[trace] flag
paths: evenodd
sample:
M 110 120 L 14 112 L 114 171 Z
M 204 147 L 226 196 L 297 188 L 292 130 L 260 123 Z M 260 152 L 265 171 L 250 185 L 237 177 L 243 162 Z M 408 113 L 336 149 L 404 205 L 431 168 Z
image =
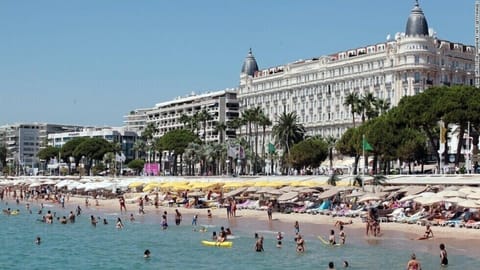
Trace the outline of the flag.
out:
M 369 144 L 365 138 L 363 138 L 362 141 L 362 146 L 363 150 L 368 151 L 373 151 L 373 147 Z
M 276 149 L 274 144 L 270 143 L 268 145 L 268 153 L 271 154 L 275 153 Z

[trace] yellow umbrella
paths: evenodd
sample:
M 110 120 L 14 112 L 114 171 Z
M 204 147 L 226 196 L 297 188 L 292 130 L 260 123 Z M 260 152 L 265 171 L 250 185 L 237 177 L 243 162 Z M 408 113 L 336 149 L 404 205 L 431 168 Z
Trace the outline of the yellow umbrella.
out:
M 138 182 L 133 182 L 128 185 L 129 188 L 135 188 L 143 186 L 145 184 L 144 182 L 136 181 Z
M 262 187 L 268 187 L 279 188 L 285 186 L 289 184 L 288 182 L 280 181 L 271 181 L 273 182 L 268 182 Z
M 157 188 L 160 188 L 163 183 L 157 182 L 152 182 L 143 187 L 143 192 L 149 192 Z
M 249 183 L 245 182 L 228 182 L 227 184 L 226 182 L 223 186 L 224 189 L 232 189 L 241 187 L 245 187 L 249 185 Z
M 208 189 L 213 187 L 222 185 L 222 183 L 214 182 L 195 182 L 190 184 L 191 189 Z

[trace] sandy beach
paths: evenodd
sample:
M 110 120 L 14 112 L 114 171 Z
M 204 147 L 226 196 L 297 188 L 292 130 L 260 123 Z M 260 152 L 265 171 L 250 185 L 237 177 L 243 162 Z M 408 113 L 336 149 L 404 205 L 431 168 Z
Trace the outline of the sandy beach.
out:
M 252 233 L 252 237 L 255 232 L 273 233 L 279 231 L 284 232 L 287 237 L 294 237 L 293 225 L 295 221 L 299 221 L 302 234 L 309 238 L 314 238 L 318 235 L 326 236 L 331 229 L 339 230 L 333 226 L 338 219 L 346 222 L 353 220 L 352 224 L 345 226 L 345 230 L 347 234 L 347 242 L 374 245 L 379 241 L 388 242 L 393 247 L 412 249 L 412 251 L 424 251 L 438 256 L 438 247 L 440 243 L 445 243 L 450 253 L 476 257 L 480 252 L 480 230 L 476 229 L 458 228 L 436 226 L 432 227 L 435 238 L 423 241 L 412 240 L 424 234 L 425 227 L 420 225 L 389 222 L 381 223 L 382 236 L 378 237 L 365 236 L 365 225 L 360 218 L 341 218 L 324 215 L 317 215 L 293 213 L 287 214 L 274 212 L 272 221 L 268 220 L 266 211 L 241 209 L 237 211 L 237 217 L 227 219 L 225 208 L 211 208 L 213 219 L 207 219 L 207 209 L 199 209 L 180 207 L 170 207 L 160 206 L 158 209 L 147 203 L 145 207 L 146 216 L 156 218 L 160 225 L 162 211 L 167 211 L 169 216 L 173 215 L 175 209 L 179 209 L 183 217 L 183 224 L 190 224 L 194 214 L 199 215 L 198 224 L 212 224 L 229 227 L 234 231 L 239 230 Z M 87 211 L 94 211 L 100 215 L 104 213 L 116 213 L 120 214 L 119 203 L 117 199 L 99 199 L 97 207 L 95 200 L 90 198 L 88 210 L 85 204 L 85 197 L 70 197 L 65 207 L 66 210 L 72 210 L 78 206 Z M 131 203 L 126 205 L 127 213 L 122 214 L 124 221 L 132 213 L 138 218 L 138 203 Z M 133 198 L 141 196 L 140 194 L 128 194 L 129 198 Z

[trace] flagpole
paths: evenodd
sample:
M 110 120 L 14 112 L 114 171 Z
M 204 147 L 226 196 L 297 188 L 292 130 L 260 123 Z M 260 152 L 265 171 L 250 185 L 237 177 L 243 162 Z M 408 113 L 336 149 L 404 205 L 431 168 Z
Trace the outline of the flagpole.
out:
M 364 164 L 362 166 L 362 172 L 363 178 L 361 182 L 362 189 L 363 191 L 364 185 L 365 178 L 364 180 L 365 174 L 365 136 L 366 135 L 362 134 L 362 153 L 364 160 Z

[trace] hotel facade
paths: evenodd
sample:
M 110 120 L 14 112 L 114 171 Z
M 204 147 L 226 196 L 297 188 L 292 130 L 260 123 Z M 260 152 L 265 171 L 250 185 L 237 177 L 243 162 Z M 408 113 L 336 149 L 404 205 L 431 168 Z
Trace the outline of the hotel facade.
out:
M 351 93 L 357 93 L 360 97 L 367 93 L 372 93 L 375 98 L 382 99 L 390 102 L 391 106 L 396 106 L 402 97 L 418 94 L 430 87 L 445 85 L 474 85 L 476 47 L 439 39 L 435 35 L 430 33 L 426 18 L 420 6 L 416 2 L 407 20 L 405 33 L 398 33 L 391 40 L 323 56 L 263 69 L 259 69 L 251 49 L 246 58 L 241 71 L 238 97 L 242 111 L 259 106 L 274 124 L 283 112 L 295 112 L 309 135 L 332 136 L 338 138 L 353 124 L 350 108 L 344 105 L 346 97 Z M 267 142 L 273 140 L 270 127 L 267 131 Z

